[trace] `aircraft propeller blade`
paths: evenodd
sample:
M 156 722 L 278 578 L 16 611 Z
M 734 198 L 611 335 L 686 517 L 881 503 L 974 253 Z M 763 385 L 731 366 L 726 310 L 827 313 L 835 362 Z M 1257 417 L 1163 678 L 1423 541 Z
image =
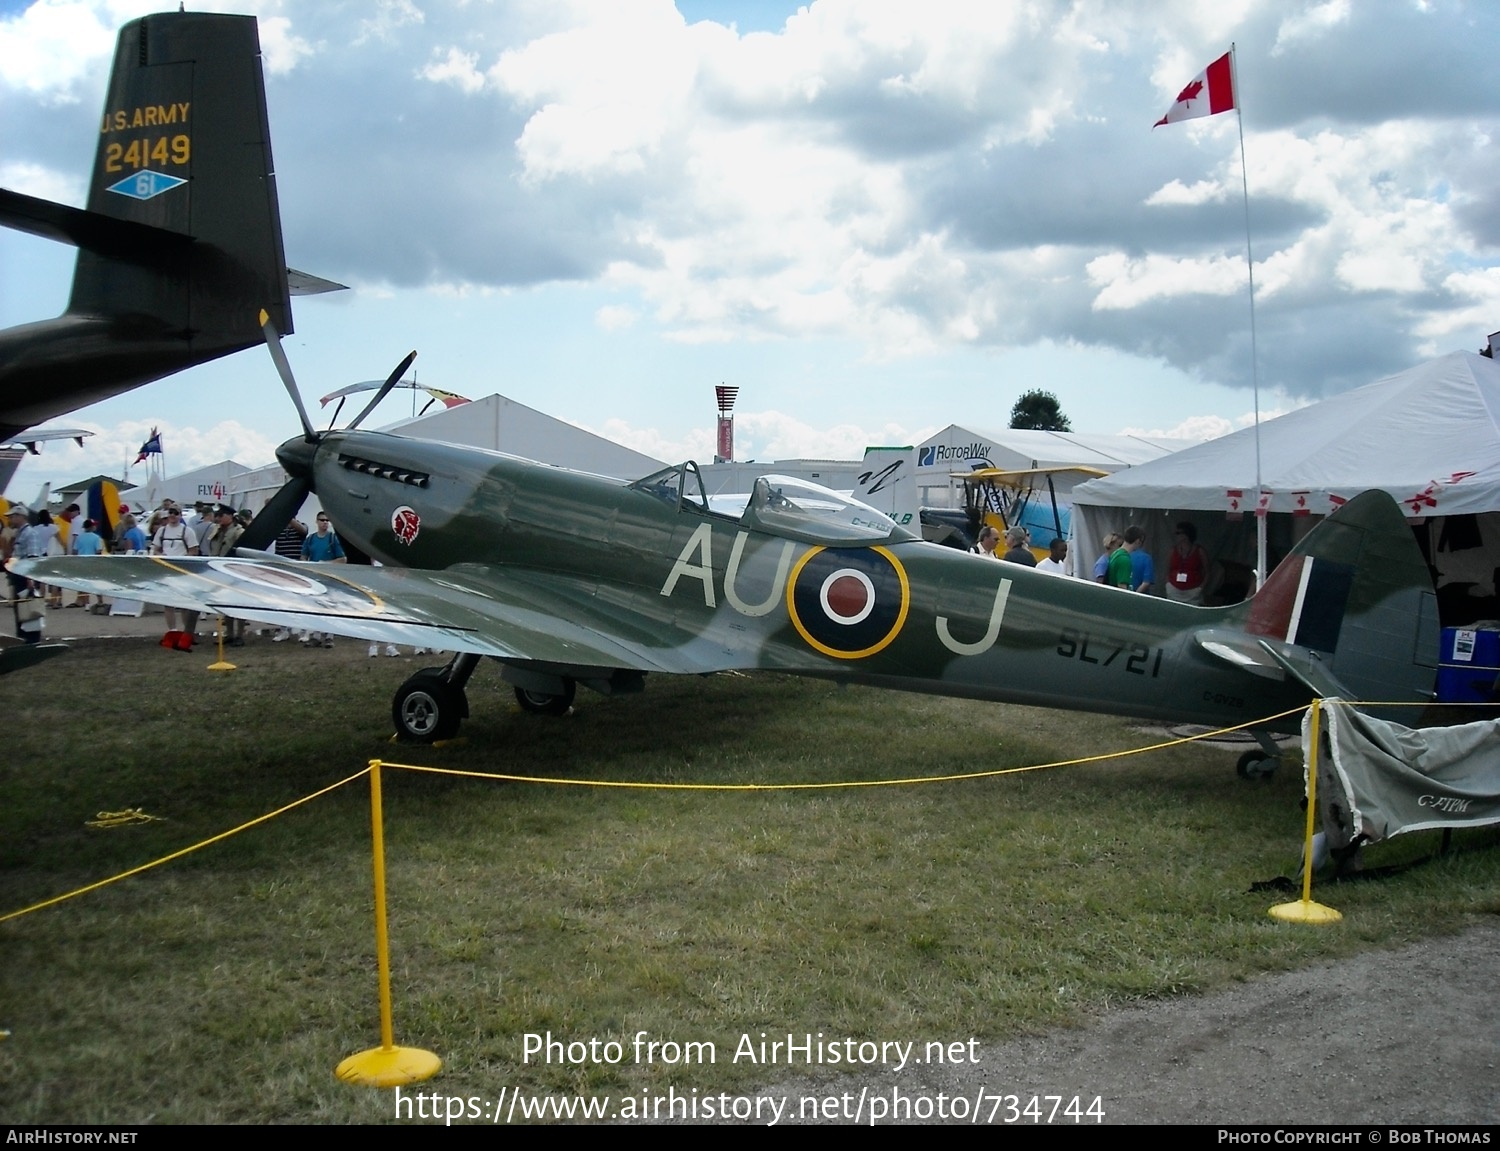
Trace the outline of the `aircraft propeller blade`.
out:
M 397 367 L 387 378 L 372 400 L 355 418 L 348 426 L 346 430 L 352 430 L 358 427 L 362 422 L 389 393 L 399 381 L 417 356 L 417 351 L 413 350 L 401 362 Z
M 310 477 L 293 477 L 273 496 L 255 516 L 240 537 L 237 547 L 250 550 L 264 550 L 269 547 L 298 511 L 312 489 L 312 483 Z
M 291 397 L 299 416 L 307 442 L 312 443 L 317 441 L 317 436 L 314 431 L 300 396 L 291 368 L 282 348 L 280 336 L 267 312 L 262 310 L 259 318 L 271 356 L 286 389 Z

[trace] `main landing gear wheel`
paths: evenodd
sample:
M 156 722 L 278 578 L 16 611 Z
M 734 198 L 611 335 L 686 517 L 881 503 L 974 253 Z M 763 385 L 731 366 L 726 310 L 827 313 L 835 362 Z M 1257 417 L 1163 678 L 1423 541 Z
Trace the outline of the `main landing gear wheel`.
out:
M 1279 757 L 1271 756 L 1260 750 L 1252 750 L 1244 753 L 1238 759 L 1236 770 L 1240 778 L 1249 780 L 1270 777 L 1280 765 Z
M 398 739 L 404 742 L 429 743 L 452 738 L 457 732 L 467 709 L 464 693 L 433 671 L 423 671 L 413 675 L 402 685 L 393 699 L 392 714 Z
M 564 680 L 564 693 L 554 695 L 528 690 L 518 686 L 514 689 L 516 698 L 522 709 L 530 713 L 554 716 L 566 715 L 572 705 L 576 694 L 576 684 L 571 680 Z

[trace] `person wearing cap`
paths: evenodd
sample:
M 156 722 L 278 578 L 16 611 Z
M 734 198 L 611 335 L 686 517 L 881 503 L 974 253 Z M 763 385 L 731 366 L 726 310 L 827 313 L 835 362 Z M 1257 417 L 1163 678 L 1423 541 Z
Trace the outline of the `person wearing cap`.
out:
M 234 508 L 224 504 L 216 504 L 209 511 L 213 525 L 204 535 L 200 548 L 201 554 L 220 557 L 231 555 L 244 530 L 236 521 Z M 226 618 L 223 624 L 226 643 L 231 646 L 244 646 L 244 620 Z
M 165 500 L 165 522 L 152 534 L 150 550 L 153 555 L 172 556 L 196 555 L 200 553 L 198 537 L 191 528 L 183 522 L 181 508 Z M 178 628 L 178 608 L 164 604 L 163 609 L 167 630 L 161 642 L 161 646 L 181 651 L 191 651 L 199 613 L 195 610 L 183 609 L 182 628 Z
M 26 553 L 18 546 L 29 525 L 30 515 L 29 509 L 23 503 L 11 503 L 5 515 L 5 530 L 0 536 L 0 562 L 8 562 L 13 556 L 17 558 L 28 558 Z M 8 571 L 7 575 L 14 592 L 18 593 L 29 586 L 30 582 Z
M 1028 546 L 1028 532 L 1022 527 L 1013 527 L 1004 534 L 1008 550 L 1000 557 L 1005 561 L 1035 568 L 1037 561 Z
M 6 569 L 14 605 L 16 634 L 28 644 L 38 644 L 42 637 L 41 604 L 25 602 L 43 598 L 39 585 Z M 11 504 L 6 514 L 7 526 L 11 531 L 6 558 L 37 558 L 45 556 L 50 540 L 50 535 L 31 522 L 31 511 L 23 504 Z

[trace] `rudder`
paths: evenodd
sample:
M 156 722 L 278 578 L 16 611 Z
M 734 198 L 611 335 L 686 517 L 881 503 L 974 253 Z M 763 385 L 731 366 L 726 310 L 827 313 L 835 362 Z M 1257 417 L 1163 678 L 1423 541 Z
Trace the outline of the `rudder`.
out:
M 1308 534 L 1274 570 L 1264 586 L 1248 604 L 1243 619 L 1244 632 L 1267 641 L 1285 667 L 1320 694 L 1340 694 L 1349 699 L 1386 702 L 1430 700 L 1437 667 L 1439 631 L 1436 598 L 1428 568 L 1398 505 L 1384 491 L 1372 490 L 1350 500 Z M 1411 708 L 1390 713 L 1411 722 Z

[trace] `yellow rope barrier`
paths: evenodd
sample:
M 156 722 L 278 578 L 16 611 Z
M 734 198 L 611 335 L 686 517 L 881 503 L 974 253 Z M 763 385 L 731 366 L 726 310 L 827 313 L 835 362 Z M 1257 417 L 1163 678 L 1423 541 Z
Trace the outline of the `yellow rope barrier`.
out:
M 927 777 L 909 777 L 897 779 L 776 784 L 706 784 L 574 779 L 472 771 L 384 761 L 370 762 L 412 771 L 509 782 L 565 786 L 670 791 L 763 792 L 826 790 L 915 785 L 975 780 L 1085 764 L 1145 754 L 1175 746 L 1214 739 L 1231 732 L 1260 727 L 1305 709 L 1299 707 L 1231 726 L 1133 748 L 1041 764 Z M 0 916 L 0 924 L 72 899 L 142 873 L 229 838 L 323 796 L 370 773 L 370 765 L 348 777 L 229 830 L 119 874 Z M 157 818 L 134 811 L 100 814 L 90 826 L 115 826 L 125 822 Z M 1434 706 L 1410 701 L 1375 703 L 1364 701 L 1335 701 L 1347 706 Z M 1447 706 L 1484 706 L 1469 704 L 1456 704 Z
M 1248 722 L 1140 747 L 1035 765 L 925 777 L 910 777 L 897 779 L 776 784 L 703 784 L 577 779 L 482 772 L 402 763 L 386 760 L 378 761 L 384 766 L 420 772 L 512 782 L 582 787 L 618 788 L 643 790 L 753 792 L 824 790 L 901 786 L 974 780 L 1085 764 L 1149 753 L 1174 746 L 1217 738 L 1227 733 L 1262 725 L 1305 710 L 1298 707 Z

